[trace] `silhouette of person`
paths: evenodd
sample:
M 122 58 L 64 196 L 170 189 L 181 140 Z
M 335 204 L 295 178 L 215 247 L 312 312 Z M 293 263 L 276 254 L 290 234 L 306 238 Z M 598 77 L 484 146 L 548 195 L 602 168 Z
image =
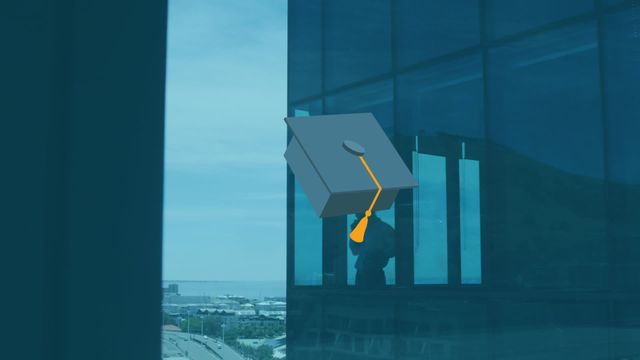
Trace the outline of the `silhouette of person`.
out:
M 368 223 L 363 242 L 359 243 L 349 240 L 349 245 L 353 255 L 358 256 L 355 265 L 356 271 L 356 287 L 363 288 L 375 288 L 384 287 L 386 283 L 384 268 L 388 263 L 390 258 L 395 257 L 395 230 L 388 224 L 382 221 L 374 212 L 369 218 Z M 351 225 L 352 231 L 364 215 L 364 214 L 359 214 Z

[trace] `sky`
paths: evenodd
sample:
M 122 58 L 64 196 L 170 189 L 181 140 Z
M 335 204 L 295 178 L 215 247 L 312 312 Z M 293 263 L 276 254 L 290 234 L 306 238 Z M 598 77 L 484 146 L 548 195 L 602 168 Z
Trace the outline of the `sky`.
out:
M 286 164 L 283 156 L 286 146 L 286 126 L 283 120 L 286 114 L 286 0 L 169 0 L 166 101 L 163 277 L 167 280 L 285 280 L 286 255 Z

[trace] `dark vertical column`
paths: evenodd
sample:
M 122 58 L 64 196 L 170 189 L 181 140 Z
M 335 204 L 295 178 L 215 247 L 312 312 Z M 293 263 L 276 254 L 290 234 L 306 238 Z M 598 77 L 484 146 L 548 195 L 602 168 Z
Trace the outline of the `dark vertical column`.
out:
M 48 124 L 49 137 L 47 147 L 47 220 L 46 233 L 48 237 L 45 254 L 46 284 L 44 294 L 47 301 L 45 324 L 42 328 L 42 335 L 45 342 L 45 350 L 54 359 L 65 359 L 67 355 L 65 345 L 65 333 L 50 328 L 47 324 L 56 324 L 64 329 L 67 323 L 67 309 L 65 305 L 66 297 L 60 293 L 67 288 L 66 267 L 68 260 L 68 214 L 69 154 L 69 120 L 71 116 L 71 62 L 73 31 L 73 15 L 71 11 L 71 1 L 56 2 L 53 15 L 55 24 L 54 28 L 53 55 L 51 70 L 53 82 L 51 92 L 53 99 L 52 117 L 54 121 Z
M 2 332 L 2 358 L 45 359 L 51 344 L 44 336 L 46 321 L 49 315 L 47 285 L 49 270 L 54 272 L 59 269 L 47 269 L 49 241 L 60 234 L 59 230 L 49 226 L 49 203 L 57 198 L 50 191 L 48 184 L 49 129 L 60 120 L 55 113 L 56 98 L 53 92 L 57 80 L 52 69 L 56 67 L 56 51 L 57 25 L 53 1 L 42 0 L 27 2 L 0 2 L 0 39 L 3 49 L 0 59 L 0 160 L 2 164 L 0 179 L 0 281 L 2 288 L 0 304 L 4 310 L 3 322 L 10 324 L 10 331 Z M 52 337 L 58 338 L 58 334 L 52 333 Z M 47 233 L 54 229 L 56 234 Z M 54 358 L 60 353 L 56 350 Z
M 396 211 L 395 218 L 397 244 L 396 245 L 396 284 L 400 287 L 412 287 L 414 282 L 414 278 L 413 217 L 413 189 L 401 190 L 396 197 L 395 206 Z M 412 170 L 412 153 L 414 149 L 415 143 L 410 137 L 397 137 L 395 142 L 396 148 L 407 166 Z
M 491 178 L 490 163 L 492 159 L 489 157 L 488 146 L 490 134 L 489 91 L 489 71 L 487 37 L 486 11 L 487 4 L 485 0 L 480 0 L 479 8 L 481 43 L 482 48 L 483 86 L 483 97 L 484 143 L 480 160 L 480 199 L 481 221 L 481 260 L 482 282 L 483 286 L 491 286 L 491 277 L 492 273 L 490 251 L 492 241 L 489 237 L 492 214 L 489 207 L 492 194 L 490 190 L 492 185 Z
M 597 22 L 597 31 L 598 57 L 601 110 L 602 128 L 604 181 L 603 182 L 603 195 L 605 234 L 607 245 L 607 264 L 606 283 L 604 287 L 610 290 L 615 289 L 617 284 L 617 270 L 616 261 L 618 252 L 617 245 L 617 237 L 613 236 L 612 227 L 612 211 L 615 207 L 611 198 L 613 194 L 611 190 L 609 163 L 609 143 L 607 115 L 608 111 L 608 103 L 606 93 L 606 84 L 604 41 L 604 24 L 603 11 L 604 5 L 602 0 L 595 0 L 598 13 Z M 611 300 L 607 302 L 607 330 L 608 342 L 607 342 L 609 357 L 614 357 L 615 350 L 612 345 L 614 341 L 614 337 L 613 333 L 616 327 L 616 322 L 613 310 L 615 306 L 615 302 Z
M 70 114 L 68 128 L 68 188 L 66 290 L 67 322 L 66 355 L 68 360 L 83 359 L 151 359 L 160 357 L 159 329 L 160 325 L 162 234 L 162 222 L 165 71 L 167 6 L 165 1 L 136 0 L 127 2 L 77 1 L 69 10 L 73 15 L 73 32 L 71 62 Z
M 489 152 L 490 124 L 489 95 L 489 63 L 487 27 L 487 0 L 479 0 L 479 13 L 480 37 L 482 57 L 483 105 L 484 137 L 482 144 L 480 163 L 480 214 L 481 236 L 481 279 L 483 287 L 493 287 L 492 276 L 494 272 L 492 253 L 493 240 L 491 236 L 493 226 L 500 226 L 497 222 L 491 220 L 496 218 L 492 210 L 494 192 L 490 191 L 493 185 L 491 175 L 499 173 L 491 168 L 495 167 Z M 499 307 L 498 300 L 488 300 L 486 304 L 487 312 L 486 316 L 487 322 L 486 326 L 488 342 L 487 353 L 488 358 L 495 358 L 499 347 L 498 338 L 500 330 L 498 312 Z
M 323 225 L 322 231 L 323 251 L 322 257 L 323 275 L 323 287 L 341 287 L 346 286 L 347 282 L 347 229 L 346 216 L 335 216 L 337 217 L 324 218 L 322 223 Z
M 286 230 L 287 252 L 286 256 L 287 262 L 286 272 L 287 276 L 287 291 L 294 286 L 295 272 L 294 274 L 295 268 L 294 264 L 295 258 L 295 243 L 294 239 L 295 233 L 295 218 L 294 214 L 295 208 L 295 199 L 294 178 L 291 170 L 288 165 L 286 170 L 287 182 L 287 225 Z
M 2 285 L 12 297 L 2 308 L 23 310 L 4 318 L 13 328 L 4 339 L 3 357 L 27 359 L 151 359 L 160 357 L 160 330 L 164 100 L 166 1 L 132 1 L 120 4 L 94 1 L 79 2 L 42 0 L 33 2 L 11 2 L 1 5 L 0 37 L 7 54 L 0 59 L 0 96 L 3 100 L 0 109 L 0 151 L 3 161 L 2 192 L 3 226 L 2 273 L 12 279 Z
M 602 11 L 604 7 L 601 0 L 596 0 L 596 4 L 598 8 L 597 28 L 598 56 L 601 110 L 603 153 L 603 164 L 604 174 L 603 191 L 605 211 L 605 232 L 607 239 L 608 262 L 607 277 L 607 286 L 614 287 L 616 280 L 616 268 L 615 264 L 616 252 L 616 238 L 612 236 L 610 220 L 611 206 L 610 195 L 611 195 L 609 178 L 610 178 L 608 147 L 609 138 L 608 135 L 607 119 L 608 105 L 606 93 L 605 55 L 604 52 L 604 21 Z
M 413 190 L 403 190 L 398 193 L 395 202 L 395 217 L 396 243 L 396 286 L 401 287 L 412 287 L 414 282 L 413 230 Z M 399 111 L 397 103 L 397 54 L 396 31 L 397 5 L 395 0 L 391 0 L 390 3 L 391 38 L 393 82 L 393 96 L 394 144 L 396 149 L 407 166 L 412 172 L 412 154 L 415 145 L 415 141 L 413 137 L 403 136 L 398 125 Z
M 453 150 L 454 155 L 447 156 L 446 162 L 447 206 L 447 223 L 448 245 L 448 281 L 450 286 L 459 286 L 461 279 L 460 240 L 460 214 L 459 173 L 459 161 L 456 150 Z M 449 145 L 454 146 L 454 144 Z
M 323 287 L 337 287 L 346 286 L 347 282 L 347 232 L 346 216 L 323 218 L 322 239 L 323 243 L 322 246 L 323 252 L 322 256 L 323 272 Z M 326 16 L 330 15 L 327 11 L 327 7 L 325 1 L 321 1 L 321 54 L 322 58 L 321 71 L 322 113 L 326 112 L 325 80 L 326 76 L 325 66 L 326 60 L 326 39 L 325 32 Z
M 327 13 L 325 0 L 318 0 L 322 3 L 320 5 L 321 17 L 320 21 L 321 53 L 321 88 L 322 114 L 325 114 L 326 108 L 326 58 L 327 54 L 326 35 L 325 37 L 326 31 L 325 29 Z

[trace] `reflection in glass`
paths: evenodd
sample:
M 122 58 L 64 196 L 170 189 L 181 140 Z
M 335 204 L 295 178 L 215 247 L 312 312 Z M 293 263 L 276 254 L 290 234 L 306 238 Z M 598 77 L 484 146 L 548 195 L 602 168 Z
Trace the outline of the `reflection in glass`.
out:
M 602 178 L 604 170 L 603 163 L 603 145 L 598 56 L 595 22 L 588 22 L 539 35 L 489 50 L 489 76 L 490 137 L 497 143 L 508 147 L 525 156 L 570 173 Z
M 295 243 L 294 247 L 295 255 L 295 285 L 322 285 L 322 220 L 316 213 L 307 197 L 297 181 L 295 183 L 295 206 L 294 210 L 295 216 Z
M 448 280 L 447 219 L 446 188 L 446 158 L 439 156 L 414 152 L 413 157 L 413 164 L 414 176 L 420 185 L 414 191 L 414 284 L 446 284 Z
M 397 29 L 395 33 L 396 49 L 396 57 L 398 65 L 402 67 L 478 44 L 480 40 L 479 15 L 479 1 L 475 0 L 421 1 L 409 0 L 396 0 L 395 22 Z
M 341 286 L 355 283 L 355 257 L 348 248 L 346 232 L 355 217 L 339 221 L 339 255 L 333 263 L 325 258 L 341 281 L 318 288 L 288 287 L 287 348 L 292 359 L 316 359 L 636 359 L 640 353 L 640 307 L 638 299 L 640 264 L 640 161 L 636 150 L 640 123 L 638 40 L 630 2 L 600 11 L 601 6 L 617 0 L 524 1 L 490 0 L 481 2 L 488 41 L 469 47 L 457 33 L 446 36 L 452 43 L 417 34 L 440 32 L 437 16 L 442 2 L 413 0 L 329 1 L 322 7 L 329 27 L 339 18 L 346 29 L 345 19 L 373 18 L 384 13 L 377 5 L 390 5 L 394 18 L 394 44 L 381 56 L 371 55 L 388 46 L 382 35 L 379 46 L 363 50 L 377 35 L 367 36 L 368 27 L 380 28 L 381 24 L 353 21 L 347 32 L 327 31 L 344 38 L 340 46 L 359 55 L 338 60 L 329 38 L 324 59 L 332 58 L 327 76 L 345 86 L 337 91 L 329 87 L 323 96 L 332 113 L 372 111 L 391 135 L 400 155 L 411 163 L 420 187 L 401 193 L 388 218 L 400 239 L 396 257 L 409 259 L 413 268 L 405 269 L 398 260 L 396 284 L 374 293 Z M 363 69 L 339 79 L 339 61 L 363 63 Z M 459 9 L 452 0 L 443 19 L 465 18 L 472 9 Z M 335 243 L 324 221 L 324 254 Z M 391 58 L 397 60 L 395 71 L 379 65 Z M 410 287 L 411 271 L 416 285 Z M 459 146 L 466 142 L 466 154 Z
M 636 9 L 635 20 L 633 10 L 613 14 L 606 16 L 604 22 L 605 73 L 606 79 L 605 83 L 606 87 L 605 95 L 607 103 L 608 137 L 609 175 L 611 180 L 627 184 L 640 184 L 640 151 L 638 147 L 640 134 L 640 9 Z
M 616 249 L 615 267 L 616 287 L 636 290 L 640 288 L 640 200 L 640 152 L 639 148 L 640 130 L 640 7 L 630 9 L 605 16 L 603 36 L 604 57 L 605 95 L 607 106 L 606 118 L 607 122 L 608 175 L 610 180 L 608 201 L 611 211 L 612 224 L 610 230 Z M 623 322 L 629 324 L 640 319 L 639 305 L 635 304 L 626 309 Z
M 347 255 L 347 285 L 357 285 L 356 278 L 357 271 L 356 266 L 359 255 L 358 250 L 353 251 L 354 243 L 347 237 L 348 244 Z M 386 285 L 395 285 L 395 241 L 393 247 L 388 249 L 391 253 L 387 255 L 386 264 L 383 268 Z M 392 229 L 395 229 L 395 204 L 390 209 L 376 212 L 374 213 L 381 222 L 387 225 Z M 353 223 L 357 222 L 356 215 L 347 215 L 347 234 L 351 232 Z M 372 230 L 370 222 L 365 235 L 365 242 L 368 240 L 367 236 Z
M 385 73 L 391 70 L 391 21 L 389 0 L 352 0 L 348 1 L 334 0 L 324 0 L 324 44 L 325 88 L 329 90 L 367 78 Z
M 483 89 L 482 60 L 480 55 L 473 55 L 442 64 L 432 66 L 398 76 L 397 84 L 398 124 L 399 132 L 403 135 L 414 136 L 418 134 L 431 135 L 443 133 L 453 135 L 478 138 L 484 136 L 483 111 Z
M 464 159 L 464 142 L 463 145 L 463 159 L 459 160 L 460 220 L 460 230 L 461 280 L 461 284 L 481 284 L 481 235 L 480 192 L 479 169 L 479 161 L 475 160 Z
M 593 9 L 594 5 L 594 0 L 538 0 L 534 1 L 528 0 L 488 0 L 486 15 L 487 31 L 490 38 L 493 39 L 523 31 L 571 16 L 582 14 Z
M 385 132 L 388 136 L 392 136 L 394 132 L 393 111 L 393 83 L 389 80 L 383 81 L 342 92 L 326 98 L 326 114 L 356 113 L 371 112 Z
M 319 99 L 317 99 L 304 104 L 300 104 L 295 106 L 292 110 L 293 116 L 299 117 L 304 116 L 320 115 L 322 112 L 322 101 Z
M 313 207 L 299 183 L 295 180 L 294 190 L 294 285 L 322 285 L 322 220 L 316 213 Z M 299 117 L 314 115 L 319 113 L 321 105 L 320 101 L 314 101 L 310 103 L 293 108 L 293 115 Z
M 289 0 L 288 5 L 291 14 L 304 14 L 304 16 L 294 15 L 289 18 L 289 28 L 288 47 L 289 51 L 288 64 L 288 83 L 290 100 L 298 100 L 305 97 L 319 95 L 321 91 L 321 4 L 321 0 Z

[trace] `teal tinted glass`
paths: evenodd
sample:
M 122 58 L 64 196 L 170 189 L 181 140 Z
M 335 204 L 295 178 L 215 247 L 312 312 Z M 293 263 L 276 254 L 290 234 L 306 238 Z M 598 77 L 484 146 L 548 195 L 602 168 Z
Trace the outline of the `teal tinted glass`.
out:
M 594 0 L 538 0 L 534 1 L 526 0 L 487 0 L 486 12 L 487 32 L 490 38 L 494 39 L 524 31 L 572 16 L 579 15 L 594 9 Z
M 326 114 L 356 113 L 371 112 L 379 123 L 387 135 L 392 136 L 394 132 L 393 101 L 393 81 L 386 80 L 348 90 L 326 97 Z
M 454 52 L 478 44 L 480 40 L 479 11 L 479 1 L 472 0 L 426 1 L 418 0 L 396 0 L 395 5 L 395 17 L 396 30 L 395 35 L 397 64 L 401 67 L 414 64 L 432 58 Z M 450 11 L 453 6 L 456 11 Z
M 459 162 L 459 180 L 460 216 L 460 234 L 461 284 L 480 284 L 482 279 L 481 264 L 481 223 L 480 200 L 480 177 L 479 160 L 460 159 Z
M 413 219 L 414 235 L 413 243 L 414 259 L 414 284 L 446 284 L 448 280 L 447 210 L 446 161 L 445 157 L 413 152 L 413 173 L 419 184 L 418 188 L 414 190 L 414 215 Z
M 322 220 L 316 213 L 312 205 L 298 182 L 295 180 L 294 192 L 294 285 L 322 285 Z M 294 116 L 308 116 L 318 112 L 320 106 L 319 102 L 313 102 L 307 105 L 297 107 L 293 109 Z
M 334 89 L 354 82 L 385 73 L 391 70 L 391 5 L 389 0 L 352 0 L 348 1 L 332 0 L 324 0 L 324 11 L 324 81 L 326 89 Z

